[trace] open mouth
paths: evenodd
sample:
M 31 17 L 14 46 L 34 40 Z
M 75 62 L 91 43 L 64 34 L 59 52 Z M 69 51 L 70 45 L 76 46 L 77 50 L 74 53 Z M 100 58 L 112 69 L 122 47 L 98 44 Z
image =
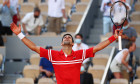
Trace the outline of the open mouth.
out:
M 69 45 L 70 43 L 70 41 L 64 41 L 64 45 Z

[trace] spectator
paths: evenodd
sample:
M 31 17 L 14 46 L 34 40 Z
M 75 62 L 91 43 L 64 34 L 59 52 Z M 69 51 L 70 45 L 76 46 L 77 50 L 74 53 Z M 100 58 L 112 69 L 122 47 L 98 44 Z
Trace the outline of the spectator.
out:
M 135 43 L 133 42 L 129 42 L 123 50 L 118 53 L 117 54 L 114 58 L 110 66 L 110 68 L 113 73 L 116 79 L 117 78 L 122 78 L 121 71 L 122 65 L 124 65 L 129 71 L 130 73 L 132 71 L 132 67 L 130 66 L 129 66 L 128 62 L 130 55 L 129 53 L 135 51 L 136 47 Z
M 81 66 L 80 75 L 80 84 L 93 84 L 93 78 L 92 74 L 91 74 L 87 72 L 85 72 L 84 66 Z
M 121 5 L 123 4 L 116 4 L 118 5 L 115 5 L 119 7 L 114 7 L 114 15 L 113 13 L 114 19 L 115 19 L 119 18 L 117 16 L 116 18 L 114 17 L 119 15 L 122 16 L 119 14 L 123 14 L 126 15 L 123 13 L 126 13 L 126 11 L 124 7 L 124 6 Z M 127 17 L 128 15 L 127 19 L 129 17 L 129 13 L 131 9 L 131 7 L 127 2 L 126 4 L 126 0 L 119 0 L 125 3 L 127 7 L 127 11 L 128 12 L 127 15 L 128 13 Z M 122 27 L 120 26 L 119 26 L 116 28 L 114 24 L 113 26 L 113 34 L 114 34 L 116 29 L 118 28 Z M 121 8 L 121 12 L 120 10 Z M 120 16 L 120 18 L 121 18 L 121 17 Z
M 53 75 L 54 70 L 51 62 L 45 58 L 41 58 L 40 63 L 40 72 L 42 73 L 42 77 L 52 77 Z M 47 46 L 46 49 L 52 49 L 52 46 Z
M 10 29 L 10 25 L 12 22 L 12 18 L 14 14 L 15 16 L 14 6 L 13 8 L 10 4 L 10 1 L 8 0 L 4 0 L 4 3 L 0 5 L 0 10 L 1 18 L 2 28 L 0 29 L 0 33 L 3 35 L 7 34 L 8 35 L 12 35 L 12 31 Z
M 37 7 L 35 7 L 34 10 L 34 12 L 27 13 L 23 19 L 22 20 L 22 24 L 25 35 L 34 35 L 35 34 L 35 30 L 37 27 L 37 35 L 40 35 L 41 30 L 41 26 L 44 24 L 43 21 L 43 20 L 40 9 Z
M 113 25 L 110 18 L 110 11 L 111 7 L 112 3 L 111 5 L 111 0 L 103 0 L 101 6 L 100 11 L 103 12 L 103 33 L 104 35 L 110 31 L 110 27 L 111 29 Z
M 66 18 L 65 11 L 65 4 L 64 0 L 48 0 L 48 17 L 49 15 L 48 20 L 49 21 L 48 30 L 50 32 L 56 32 L 56 34 L 60 34 L 61 29 L 61 25 L 62 17 Z
M 19 21 L 20 19 L 19 9 L 18 0 L 10 0 L 10 5 L 15 8 L 13 9 L 17 12 L 16 13 L 13 17 L 13 21 L 16 25 Z
M 83 43 L 82 44 L 83 35 L 79 33 L 75 35 L 75 43 L 73 47 L 71 48 L 75 51 L 83 49 L 88 49 L 89 48 L 88 45 L 87 45 Z M 88 58 L 84 60 L 83 63 L 84 66 L 86 70 L 87 71 L 90 64 L 92 64 L 92 59 L 90 58 Z
M 122 29 L 123 29 L 122 42 L 122 48 L 125 48 L 126 44 L 128 44 L 130 41 L 135 42 L 137 37 L 137 33 L 135 29 L 134 28 L 129 26 L 129 23 L 127 19 L 124 24 Z
M 123 29 L 122 42 L 122 48 L 125 48 L 126 44 L 128 44 L 130 41 L 135 42 L 137 37 L 137 33 L 135 29 L 134 28 L 129 26 L 129 23 L 127 19 L 124 24 Z M 129 63 L 132 67 L 132 64 L 133 52 L 131 52 L 130 55 Z

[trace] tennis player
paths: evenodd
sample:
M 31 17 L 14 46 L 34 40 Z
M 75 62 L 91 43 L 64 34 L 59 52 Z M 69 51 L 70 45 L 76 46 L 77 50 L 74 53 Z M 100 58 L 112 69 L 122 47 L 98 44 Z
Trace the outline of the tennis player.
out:
M 123 30 L 116 30 L 114 35 L 112 36 L 108 39 L 91 48 L 84 50 L 73 51 L 72 48 L 73 44 L 74 46 L 74 41 L 72 36 L 69 34 L 65 34 L 62 38 L 61 47 L 62 45 L 62 50 L 60 51 L 51 50 L 47 50 L 41 47 L 36 46 L 33 42 L 26 38 L 21 32 L 21 26 L 17 27 L 13 22 L 11 25 L 11 29 L 21 40 L 27 47 L 36 52 L 41 55 L 40 56 L 40 57 L 44 57 L 52 62 L 54 69 L 56 77 L 57 83 L 58 84 L 80 84 L 80 69 L 81 65 L 84 60 L 85 59 L 89 57 L 94 57 L 94 54 L 98 51 L 102 50 L 118 38 L 118 32 L 116 31 L 120 31 L 119 35 L 122 35 Z

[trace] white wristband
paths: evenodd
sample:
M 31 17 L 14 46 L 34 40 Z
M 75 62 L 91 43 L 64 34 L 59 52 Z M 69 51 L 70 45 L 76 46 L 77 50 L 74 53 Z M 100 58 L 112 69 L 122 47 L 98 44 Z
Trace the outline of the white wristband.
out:
M 21 41 L 25 36 L 22 32 L 17 35 L 20 39 Z

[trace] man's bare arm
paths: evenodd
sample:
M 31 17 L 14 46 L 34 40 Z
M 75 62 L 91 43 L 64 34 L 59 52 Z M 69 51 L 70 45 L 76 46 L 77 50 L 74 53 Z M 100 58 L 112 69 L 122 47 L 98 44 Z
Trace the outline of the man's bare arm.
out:
M 96 52 L 101 50 L 108 46 L 108 45 L 112 43 L 112 42 L 109 41 L 109 39 L 106 40 L 96 45 L 93 50 L 93 53 L 97 53 Z M 118 31 L 119 31 L 119 34 L 121 37 L 123 30 L 119 30 L 121 31 L 117 30 L 115 30 L 115 32 L 114 36 L 116 40 L 118 37 Z
M 38 47 L 31 41 L 25 37 L 22 39 L 22 41 L 27 47 L 36 52 L 39 54 L 40 54 L 40 47 Z M 11 27 L 11 31 L 12 30 L 14 34 L 19 35 L 21 32 L 21 28 L 20 24 L 18 28 L 13 22 L 10 27 Z
M 109 45 L 110 43 L 110 41 L 108 40 L 106 40 L 96 45 L 93 50 L 93 53 L 95 53 L 103 49 Z

